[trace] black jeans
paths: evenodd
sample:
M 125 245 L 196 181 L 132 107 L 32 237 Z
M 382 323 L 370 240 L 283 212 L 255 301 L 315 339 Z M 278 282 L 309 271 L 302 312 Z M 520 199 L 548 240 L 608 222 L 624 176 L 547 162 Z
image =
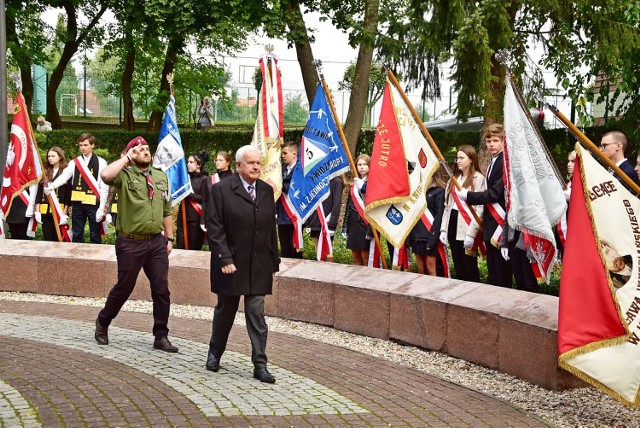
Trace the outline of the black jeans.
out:
M 169 261 L 165 238 L 161 234 L 149 240 L 135 240 L 118 236 L 116 240 L 115 248 L 118 266 L 118 281 L 109 294 L 104 308 L 98 315 L 100 324 L 105 327 L 109 326 L 131 294 L 135 286 L 139 272 L 143 269 L 150 282 L 151 294 L 153 302 L 153 314 L 154 320 L 153 333 L 156 338 L 167 337 L 169 331 L 167 327 L 170 309 L 170 294 L 168 286 L 168 273 Z
M 96 214 L 98 207 L 97 205 L 90 205 L 74 202 L 72 205 L 72 222 L 73 242 L 78 243 L 84 242 L 84 230 L 87 218 L 89 220 L 90 238 L 90 243 L 101 244 L 101 237 L 100 226 L 96 221 Z

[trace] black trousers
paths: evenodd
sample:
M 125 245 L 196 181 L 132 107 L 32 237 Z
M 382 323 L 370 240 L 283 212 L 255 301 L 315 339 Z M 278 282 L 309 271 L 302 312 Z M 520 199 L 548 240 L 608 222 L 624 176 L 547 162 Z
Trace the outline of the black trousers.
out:
M 188 236 L 189 250 L 201 250 L 203 245 L 204 241 L 205 232 L 201 228 L 200 222 L 187 222 L 187 232 Z M 177 248 L 181 249 L 185 249 L 184 240 L 184 235 L 183 231 L 182 222 L 178 220 L 177 227 L 177 238 L 176 240 Z
M 139 271 L 143 269 L 150 282 L 151 294 L 153 305 L 153 316 L 154 320 L 153 333 L 156 338 L 167 337 L 169 331 L 167 327 L 170 309 L 170 294 L 168 286 L 168 273 L 169 261 L 165 238 L 161 234 L 149 240 L 135 240 L 117 236 L 115 247 L 118 266 L 118 282 L 109 293 L 105 306 L 98 316 L 101 325 L 107 327 L 117 315 L 135 287 Z
M 456 234 L 458 214 L 458 210 L 451 210 L 451 214 L 449 223 L 449 227 L 447 232 L 447 236 L 456 273 L 456 279 L 473 282 L 480 282 L 480 277 L 477 257 L 466 255 L 464 247 L 464 242 L 456 239 Z
M 101 244 L 101 237 L 100 226 L 96 221 L 96 214 L 98 207 L 97 205 L 90 205 L 74 202 L 72 205 L 72 221 L 73 243 L 80 243 L 84 242 L 84 230 L 87 218 L 89 222 L 90 236 L 90 242 L 96 244 Z
M 492 285 L 508 288 L 512 288 L 512 274 L 510 262 L 505 260 L 504 259 L 501 254 L 500 249 L 492 245 L 490 241 L 485 241 L 485 245 L 487 250 L 487 257 L 486 257 L 488 272 L 488 283 Z
M 303 251 L 298 252 L 293 244 L 294 228 L 293 224 L 278 224 L 278 236 L 280 245 L 281 253 L 281 257 L 290 258 L 303 258 Z
M 9 232 L 11 236 L 11 239 L 26 240 L 32 239 L 27 236 L 28 225 L 28 221 L 24 223 L 8 223 Z
M 517 289 L 536 293 L 539 292 L 539 286 L 528 257 L 526 256 L 526 252 L 516 247 L 517 239 L 513 239 L 515 240 L 509 243 L 509 253 L 511 266 L 514 276 Z
M 58 242 L 58 238 L 54 223 L 52 214 L 42 214 L 42 227 L 43 237 L 45 241 L 51 241 Z
M 266 367 L 267 363 L 266 348 L 268 329 L 264 315 L 264 295 L 244 295 L 244 309 L 246 325 L 252 348 L 252 362 L 255 367 Z M 215 306 L 212 324 L 212 333 L 209 345 L 209 352 L 213 354 L 219 361 L 225 351 L 230 331 L 233 325 L 239 304 L 240 296 L 229 296 L 217 294 L 217 305 Z

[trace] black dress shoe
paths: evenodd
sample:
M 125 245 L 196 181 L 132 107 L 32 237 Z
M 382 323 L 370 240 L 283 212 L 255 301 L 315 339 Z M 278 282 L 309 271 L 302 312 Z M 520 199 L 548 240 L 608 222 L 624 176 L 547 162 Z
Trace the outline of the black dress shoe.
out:
M 98 319 L 96 319 L 96 326 L 95 333 L 94 337 L 98 344 L 103 345 L 108 345 L 109 341 L 108 340 L 108 327 L 104 327 L 100 324 Z
M 219 359 L 215 357 L 214 353 L 209 352 L 206 364 L 206 369 L 210 371 L 217 372 L 219 371 L 220 367 Z
M 166 338 L 156 338 L 154 342 L 153 347 L 154 349 L 158 349 L 167 352 L 174 353 L 178 352 L 178 348 L 172 345 L 170 341 Z
M 275 383 L 275 378 L 270 374 L 266 368 L 267 367 L 256 367 L 255 369 L 254 367 L 253 377 L 260 380 L 261 382 L 266 383 Z

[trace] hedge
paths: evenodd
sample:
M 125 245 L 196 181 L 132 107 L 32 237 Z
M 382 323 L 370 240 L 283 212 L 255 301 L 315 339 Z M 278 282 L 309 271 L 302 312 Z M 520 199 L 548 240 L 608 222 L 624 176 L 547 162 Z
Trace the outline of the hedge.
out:
M 96 146 L 98 154 L 106 158 L 109 163 L 116 159 L 129 141 L 136 136 L 142 136 L 148 141 L 154 153 L 158 140 L 158 132 L 132 131 L 88 128 L 84 130 L 72 129 L 55 130 L 44 134 L 36 134 L 38 143 L 43 156 L 50 147 L 57 146 L 61 147 L 69 159 L 78 155 L 77 138 L 82 132 L 90 132 L 95 135 L 97 142 Z M 233 153 L 241 146 L 250 143 L 254 127 L 246 126 L 230 127 L 216 127 L 210 132 L 197 132 L 190 129 L 181 131 L 182 143 L 187 154 L 204 150 L 214 153 L 221 150 Z M 439 149 L 447 161 L 453 162 L 457 146 L 470 145 L 478 148 L 480 143 L 480 133 L 475 131 L 455 131 L 450 132 L 434 131 L 432 136 Z M 552 156 L 562 173 L 566 173 L 566 163 L 567 155 L 573 148 L 576 140 L 566 129 L 540 130 Z M 361 133 L 356 146 L 355 157 L 360 153 L 371 153 L 376 129 L 366 127 Z M 604 127 L 593 127 L 583 131 L 596 145 L 608 129 Z M 300 141 L 304 128 L 285 128 L 284 140 Z

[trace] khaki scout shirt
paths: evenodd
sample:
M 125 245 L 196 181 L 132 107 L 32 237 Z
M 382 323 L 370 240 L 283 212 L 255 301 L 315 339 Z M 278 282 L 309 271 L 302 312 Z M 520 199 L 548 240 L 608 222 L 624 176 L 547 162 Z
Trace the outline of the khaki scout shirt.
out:
M 141 170 L 135 166 L 123 168 L 113 180 L 105 183 L 113 186 L 117 189 L 119 197 L 118 201 L 119 207 L 118 212 L 117 231 L 128 234 L 147 235 L 157 234 L 163 231 L 163 218 L 172 215 L 171 201 L 169 196 L 168 177 L 164 172 L 153 168 L 149 169 L 154 186 L 154 199 L 150 200 L 146 179 Z

